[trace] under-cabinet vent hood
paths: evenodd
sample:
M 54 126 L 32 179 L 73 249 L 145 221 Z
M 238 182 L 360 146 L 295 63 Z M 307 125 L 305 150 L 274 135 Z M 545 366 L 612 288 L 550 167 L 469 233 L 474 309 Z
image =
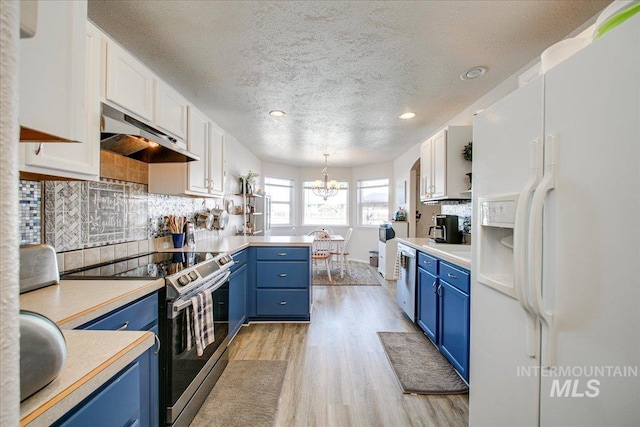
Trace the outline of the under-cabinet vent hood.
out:
M 147 163 L 176 163 L 200 160 L 200 157 L 179 146 L 178 140 L 140 121 L 129 115 L 103 103 L 102 107 L 101 128 L 101 149 L 109 151 Z

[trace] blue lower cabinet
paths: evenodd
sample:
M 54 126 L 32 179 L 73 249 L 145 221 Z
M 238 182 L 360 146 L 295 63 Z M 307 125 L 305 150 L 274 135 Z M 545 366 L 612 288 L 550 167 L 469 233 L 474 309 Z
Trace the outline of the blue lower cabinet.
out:
M 438 341 L 438 297 L 437 292 L 438 278 L 432 274 L 421 268 L 418 268 L 418 310 L 417 323 L 424 332 L 436 345 Z
M 467 382 L 469 378 L 469 340 L 470 300 L 468 295 L 441 279 L 439 291 L 440 296 L 439 305 L 439 347 L 441 352 L 451 363 Z
M 461 267 L 424 253 L 418 252 L 419 265 L 417 279 L 417 324 L 434 343 L 465 381 L 469 381 L 470 316 L 470 272 Z
M 273 316 L 277 317 L 292 316 L 305 316 L 309 314 L 309 295 L 307 290 L 297 290 L 299 289 L 285 290 L 259 289 L 257 292 L 257 312 L 258 316 Z
M 231 340 L 239 330 L 246 319 L 246 307 L 247 289 L 248 269 L 246 263 L 232 273 L 229 279 L 229 339 Z
M 89 396 L 53 425 L 69 427 L 74 426 L 83 427 L 87 426 L 106 427 L 155 426 L 159 424 L 157 416 L 151 417 L 146 405 L 152 392 L 151 386 L 148 381 L 149 377 L 149 369 L 152 359 L 156 359 L 153 346 L 99 389 Z
M 154 292 L 76 328 L 90 330 L 126 330 L 149 331 L 159 337 L 158 323 L 159 313 L 158 292 Z M 160 424 L 159 391 L 159 381 L 160 373 L 158 349 L 155 345 L 136 360 L 138 381 L 136 384 L 128 383 L 128 387 L 136 387 L 126 392 L 130 394 L 137 394 L 138 405 L 140 409 L 138 416 L 140 426 L 154 426 Z M 134 423 L 119 424 L 115 423 L 104 423 L 96 422 L 84 425 L 125 426 L 138 425 Z M 123 385 L 119 385 L 118 390 L 122 391 Z M 64 424 L 65 425 L 82 425 L 83 423 L 75 424 Z M 76 408 L 80 408 L 81 404 Z
M 247 296 L 247 315 L 249 321 L 310 321 L 311 297 L 311 247 L 269 247 L 250 247 L 249 266 L 249 282 Z

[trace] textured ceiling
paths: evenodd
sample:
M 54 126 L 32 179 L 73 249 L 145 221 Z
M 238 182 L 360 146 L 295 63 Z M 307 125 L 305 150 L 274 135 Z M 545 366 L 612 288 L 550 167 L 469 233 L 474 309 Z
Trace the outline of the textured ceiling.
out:
M 117 1 L 89 0 L 89 18 L 199 107 L 217 123 L 263 160 L 302 166 L 317 166 L 323 162 L 322 152 L 330 153 L 330 165 L 353 166 L 392 160 L 421 141 L 477 99 L 538 56 L 547 47 L 559 41 L 605 7 L 610 1 L 372 1 Z M 489 73 L 474 81 L 460 81 L 460 72 L 477 65 L 488 66 Z M 274 119 L 267 114 L 272 109 L 286 110 L 286 118 Z M 397 117 L 403 112 L 416 111 L 417 118 L 405 122 Z

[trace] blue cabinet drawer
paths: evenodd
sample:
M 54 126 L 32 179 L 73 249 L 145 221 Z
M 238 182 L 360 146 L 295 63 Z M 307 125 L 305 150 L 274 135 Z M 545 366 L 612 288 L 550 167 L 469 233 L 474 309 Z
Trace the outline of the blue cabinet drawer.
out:
M 307 290 L 280 290 L 262 289 L 257 291 L 257 314 L 260 316 L 309 316 L 309 294 Z
M 81 326 L 77 329 L 102 330 L 148 330 L 150 325 L 158 322 L 158 302 L 157 291 L 150 295 L 132 303 L 129 305 L 111 312 L 99 318 Z
M 281 262 L 265 261 L 257 261 L 256 273 L 257 287 L 260 288 L 308 288 L 309 280 L 309 263 L 305 261 Z
M 240 251 L 233 254 L 232 255 L 232 259 L 233 257 L 234 264 L 230 269 L 231 272 L 234 272 L 247 263 L 248 255 L 248 251 L 245 249 Z
M 111 426 L 132 426 L 140 424 L 141 408 L 139 391 L 141 386 L 139 362 L 136 362 L 123 372 L 112 379 L 110 383 L 94 395 L 89 397 L 87 401 L 79 404 L 76 410 L 62 421 L 55 424 L 57 426 L 88 426 L 92 425 Z
M 458 289 L 465 293 L 469 294 L 470 282 L 470 275 L 468 271 L 452 265 L 445 262 L 440 262 L 440 270 L 439 277 Z
M 418 266 L 431 273 L 437 276 L 438 272 L 438 259 L 422 252 L 418 252 Z
M 275 260 L 280 261 L 303 260 L 308 260 L 310 256 L 310 247 L 257 247 L 256 256 L 258 260 Z

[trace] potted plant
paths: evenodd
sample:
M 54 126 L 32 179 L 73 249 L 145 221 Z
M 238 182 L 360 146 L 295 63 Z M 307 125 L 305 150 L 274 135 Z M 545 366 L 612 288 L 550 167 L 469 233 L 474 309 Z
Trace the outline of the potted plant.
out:
M 244 178 L 245 188 L 245 193 L 248 194 L 253 194 L 255 186 L 255 178 L 259 176 L 259 174 L 251 171 L 250 169 L 247 174 Z
M 465 145 L 462 152 L 464 160 L 471 161 L 472 161 L 472 142 L 469 142 L 469 143 Z

